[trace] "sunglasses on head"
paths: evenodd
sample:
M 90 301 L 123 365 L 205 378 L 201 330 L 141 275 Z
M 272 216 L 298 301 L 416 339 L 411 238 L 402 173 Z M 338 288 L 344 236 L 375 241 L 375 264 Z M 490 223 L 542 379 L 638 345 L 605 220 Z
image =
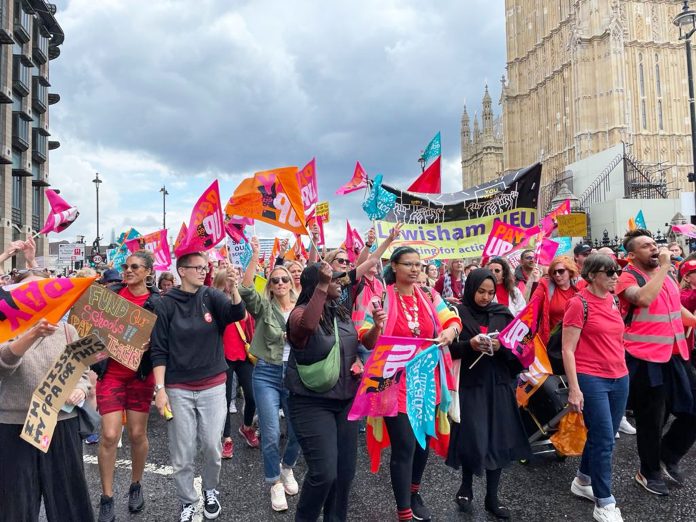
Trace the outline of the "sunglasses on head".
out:
M 605 271 L 599 271 L 597 272 L 604 273 L 610 278 L 614 276 L 614 275 L 621 276 L 622 272 L 622 268 L 615 268 L 613 269 L 609 269 Z
M 552 274 L 555 275 L 563 275 L 566 273 L 567 269 L 565 268 L 560 268 L 562 269 L 557 269 L 552 271 Z
M 335 261 L 340 264 L 343 265 L 348 265 L 349 263 L 349 259 L 345 258 L 336 258 Z
M 130 271 L 135 271 L 142 267 L 144 267 L 144 265 L 134 263 L 130 265 L 125 263 L 121 265 L 121 270 L 125 271 L 130 268 L 132 270 Z
M 279 284 L 281 281 L 286 284 L 290 282 L 290 278 L 287 276 L 282 276 L 280 277 L 274 277 L 270 278 L 271 283 L 274 284 Z

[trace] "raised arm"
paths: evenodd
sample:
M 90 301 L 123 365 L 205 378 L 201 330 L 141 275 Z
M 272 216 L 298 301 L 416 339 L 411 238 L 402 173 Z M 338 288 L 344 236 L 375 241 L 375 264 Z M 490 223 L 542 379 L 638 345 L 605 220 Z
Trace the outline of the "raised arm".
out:
M 660 267 L 654 276 L 642 287 L 637 286 L 632 286 L 625 289 L 622 294 L 625 299 L 630 303 L 640 308 L 648 307 L 656 299 L 660 292 L 665 280 L 671 269 L 671 252 L 666 248 L 660 248 L 659 259 Z
M 387 250 L 393 241 L 399 237 L 402 224 L 398 222 L 390 231 L 389 235 L 385 241 L 372 253 L 368 257 L 366 261 L 356 267 L 356 279 L 360 280 L 373 266 L 377 265 L 385 251 Z
M 328 263 L 322 262 L 319 272 L 319 281 L 312 296 L 306 306 L 298 306 L 292 312 L 289 318 L 289 324 L 288 335 L 294 348 L 301 349 L 305 347 L 307 341 L 319 326 L 320 321 L 326 301 L 328 288 L 331 281 L 332 269 Z
M 258 265 L 260 248 L 258 238 L 255 236 L 253 236 L 250 241 L 250 245 L 252 250 L 252 254 L 251 259 L 245 271 L 242 282 L 242 286 L 249 287 L 253 286 L 255 273 L 256 273 L 256 268 Z

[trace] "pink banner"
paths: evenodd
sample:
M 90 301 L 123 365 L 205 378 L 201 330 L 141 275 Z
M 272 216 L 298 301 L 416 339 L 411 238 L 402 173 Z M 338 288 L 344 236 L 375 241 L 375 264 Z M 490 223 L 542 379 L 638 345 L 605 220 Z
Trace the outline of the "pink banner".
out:
M 49 202 L 50 210 L 46 220 L 44 226 L 40 231 L 41 234 L 47 234 L 51 232 L 61 232 L 66 229 L 69 225 L 73 223 L 79 214 L 77 208 L 71 206 L 64 200 L 52 189 L 46 189 L 45 194 Z
M 338 189 L 336 192 L 337 195 L 342 195 L 350 193 L 367 187 L 367 175 L 365 171 L 359 162 L 357 161 L 353 176 L 350 181 Z
M 181 243 L 178 250 L 175 250 L 175 254 L 178 258 L 187 253 L 206 251 L 220 243 L 225 236 L 223 216 L 218 183 L 216 179 L 200 197 L 193 209 L 188 227 L 186 236 Z
M 696 225 L 690 224 L 686 224 L 684 225 L 673 225 L 672 230 L 676 232 L 687 236 L 691 238 L 696 238 Z
M 151 252 L 155 260 L 154 265 L 155 270 L 161 271 L 168 270 L 171 265 L 171 256 L 167 238 L 167 231 L 164 229 L 124 242 L 130 252 L 134 252 L 141 249 L 147 250 Z
M 500 333 L 499 338 L 501 345 L 510 350 L 520 361 L 523 366 L 527 368 L 534 362 L 535 356 L 535 350 L 533 340 L 537 330 L 540 308 L 540 300 L 534 299 L 526 306 L 504 330 Z
M 503 256 L 514 249 L 514 247 L 522 243 L 528 235 L 525 229 L 508 224 L 498 219 L 495 219 L 483 251 L 484 262 L 488 258 Z
M 384 336 L 380 336 L 365 365 L 360 385 L 348 416 L 348 420 L 355 420 L 365 416 L 383 417 L 388 416 L 396 416 L 398 412 L 398 399 L 400 382 L 404 377 L 404 369 L 406 364 L 424 347 L 432 345 L 432 340 Z
M 536 253 L 536 260 L 537 264 L 544 266 L 549 266 L 555 255 L 560 245 L 556 242 L 548 238 L 544 238 L 537 246 Z

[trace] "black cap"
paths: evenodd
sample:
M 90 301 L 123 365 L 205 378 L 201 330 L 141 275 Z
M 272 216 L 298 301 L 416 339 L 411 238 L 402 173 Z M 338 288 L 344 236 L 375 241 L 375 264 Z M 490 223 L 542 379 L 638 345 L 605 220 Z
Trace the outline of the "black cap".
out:
M 104 284 L 109 283 L 122 281 L 121 274 L 115 269 L 106 269 L 102 275 L 100 282 Z
M 588 244 L 584 243 L 580 243 L 575 246 L 574 251 L 574 255 L 579 255 L 589 253 L 592 251 L 592 247 Z

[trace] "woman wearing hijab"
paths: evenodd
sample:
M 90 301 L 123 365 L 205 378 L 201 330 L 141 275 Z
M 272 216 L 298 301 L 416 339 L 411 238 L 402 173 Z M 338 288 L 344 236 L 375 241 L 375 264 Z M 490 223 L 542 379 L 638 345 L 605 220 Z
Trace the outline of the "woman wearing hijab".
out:
M 498 500 L 498 488 L 502 469 L 512 461 L 529 457 L 530 449 L 520 416 L 513 390 L 512 383 L 522 367 L 517 358 L 508 350 L 502 349 L 496 337 L 489 336 L 504 329 L 514 318 L 506 306 L 493 302 L 496 295 L 496 278 L 488 269 L 476 269 L 470 273 L 465 283 L 462 304 L 457 307 L 462 321 L 462 333 L 450 348 L 453 359 L 461 359 L 459 389 L 460 423 L 453 423 L 447 462 L 453 468 L 462 468 L 462 482 L 455 499 L 461 511 L 471 512 L 473 496 L 473 475 L 482 475 L 485 469 L 487 482 L 485 504 L 485 509 L 500 519 L 510 519 L 510 511 Z M 485 352 L 493 356 L 482 356 Z

